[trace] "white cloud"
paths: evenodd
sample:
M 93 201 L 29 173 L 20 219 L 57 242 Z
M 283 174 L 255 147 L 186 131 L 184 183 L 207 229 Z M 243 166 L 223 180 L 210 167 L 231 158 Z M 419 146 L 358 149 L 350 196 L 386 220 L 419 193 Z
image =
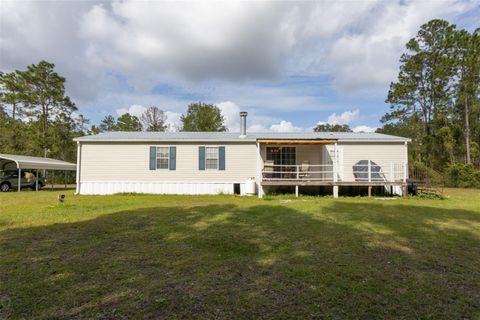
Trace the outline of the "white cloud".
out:
M 279 122 L 281 123 L 276 124 L 272 124 L 270 127 L 270 131 L 277 132 L 290 132 L 305 131 L 305 129 L 303 128 L 294 126 L 292 122 L 283 120 Z
M 199 80 L 217 78 L 234 80 L 267 79 L 278 77 L 281 63 L 291 44 L 283 35 L 285 16 L 289 14 L 284 5 L 271 2 L 259 3 L 250 3 L 234 1 L 224 2 L 140 2 L 131 0 L 113 2 L 111 6 L 97 4 L 84 14 L 80 26 L 80 34 L 89 45 L 89 53 L 92 58 L 108 67 L 119 67 L 130 72 L 144 72 L 153 70 L 175 74 L 190 80 Z
M 244 110 L 240 110 L 240 107 L 234 103 L 230 101 L 226 101 L 218 103 L 216 105 L 221 111 L 221 112 L 225 119 L 225 124 L 229 131 L 239 131 L 240 125 L 239 112 Z
M 275 79 L 287 73 L 331 73 L 335 84 L 340 90 L 354 90 L 368 86 L 385 85 L 395 76 L 399 57 L 407 40 L 415 34 L 421 24 L 432 18 L 453 18 L 479 5 L 477 0 L 412 1 L 310 2 L 245 2 L 241 1 L 215 2 L 168 2 L 125 0 L 111 2 L 78 0 L 65 2 L 2 1 L 0 38 L 2 49 L 2 66 L 8 69 L 22 67 L 43 58 L 55 62 L 69 79 L 69 87 L 80 97 L 92 96 L 100 83 L 111 71 L 125 73 L 132 81 L 140 83 L 155 73 L 189 80 L 224 79 L 235 82 L 256 79 Z
M 358 125 L 360 126 L 353 127 L 352 130 L 354 132 L 376 132 L 374 131 L 378 128 L 376 127 L 372 127 L 364 125 Z
M 405 51 L 405 45 L 408 40 L 416 35 L 417 31 L 421 25 L 434 18 L 451 18 L 479 5 L 477 1 L 454 1 L 401 1 L 379 2 L 360 20 L 355 29 L 347 30 L 339 37 L 333 41 L 326 59 L 331 63 L 334 76 L 334 84 L 340 91 L 351 91 L 379 86 L 384 86 L 395 79 L 397 75 L 400 55 Z
M 343 125 L 344 124 L 348 124 L 355 120 L 357 120 L 359 117 L 360 112 L 359 109 L 355 109 L 357 110 L 350 111 L 346 111 L 339 115 L 335 113 L 331 114 L 328 118 L 327 123 L 335 125 L 335 124 L 339 124 Z
M 126 113 L 128 113 L 135 116 L 140 117 L 147 109 L 146 107 L 139 105 L 131 105 L 130 107 L 126 108 L 121 108 L 116 110 L 117 115 L 120 116 Z

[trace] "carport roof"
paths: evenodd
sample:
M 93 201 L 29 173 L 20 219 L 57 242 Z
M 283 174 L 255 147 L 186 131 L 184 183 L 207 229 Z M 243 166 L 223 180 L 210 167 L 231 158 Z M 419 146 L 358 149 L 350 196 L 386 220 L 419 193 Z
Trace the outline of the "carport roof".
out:
M 38 169 L 59 170 L 76 171 L 76 164 L 63 161 L 55 159 L 47 158 L 26 156 L 20 155 L 4 154 L 0 154 L 0 170 L 3 166 L 3 163 L 8 162 L 12 162 L 16 163 L 17 168 L 22 169 Z

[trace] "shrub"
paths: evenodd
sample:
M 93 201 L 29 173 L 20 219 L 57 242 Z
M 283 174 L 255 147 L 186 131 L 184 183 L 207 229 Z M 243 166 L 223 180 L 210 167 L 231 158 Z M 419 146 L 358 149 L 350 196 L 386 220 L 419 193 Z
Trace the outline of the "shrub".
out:
M 480 170 L 474 168 L 474 166 L 470 164 L 463 164 L 458 163 L 454 164 L 451 164 L 447 166 L 444 173 L 445 175 L 445 185 L 449 187 L 474 188 L 480 188 Z

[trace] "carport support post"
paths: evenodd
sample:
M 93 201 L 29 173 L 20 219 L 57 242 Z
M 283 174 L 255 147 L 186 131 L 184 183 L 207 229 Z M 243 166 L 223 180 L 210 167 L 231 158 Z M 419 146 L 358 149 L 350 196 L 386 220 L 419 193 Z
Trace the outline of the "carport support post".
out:
M 55 171 L 52 171 L 51 187 L 52 192 L 54 189 L 54 175 Z
M 67 189 L 67 171 L 64 171 L 64 189 Z
M 21 190 L 21 173 L 22 171 L 20 167 L 18 170 L 18 192 L 22 191 Z
M 38 169 L 36 169 L 36 175 L 35 188 L 37 192 L 38 190 Z

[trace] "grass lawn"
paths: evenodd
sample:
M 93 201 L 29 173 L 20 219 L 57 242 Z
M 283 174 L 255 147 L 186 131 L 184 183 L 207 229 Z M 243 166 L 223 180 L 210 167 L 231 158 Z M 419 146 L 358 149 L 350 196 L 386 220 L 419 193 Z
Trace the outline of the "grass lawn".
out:
M 95 318 L 105 319 L 210 318 L 250 319 L 257 318 L 315 318 L 346 319 L 385 318 L 480 319 L 480 190 L 446 190 L 450 198 L 445 200 L 408 199 L 380 200 L 361 198 L 302 198 L 291 201 L 275 198 L 267 200 L 229 196 L 169 196 L 147 195 L 73 196 L 73 191 L 68 191 L 66 203 L 57 203 L 57 191 L 0 193 L 0 318 L 16 319 Z

